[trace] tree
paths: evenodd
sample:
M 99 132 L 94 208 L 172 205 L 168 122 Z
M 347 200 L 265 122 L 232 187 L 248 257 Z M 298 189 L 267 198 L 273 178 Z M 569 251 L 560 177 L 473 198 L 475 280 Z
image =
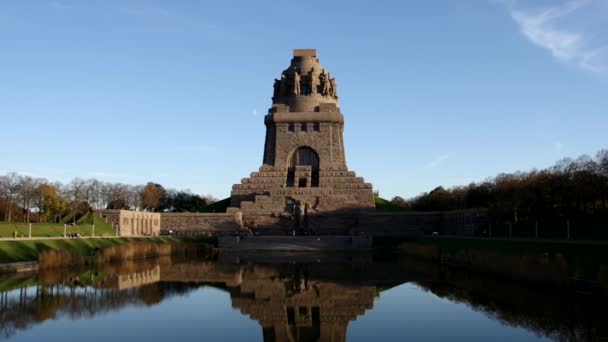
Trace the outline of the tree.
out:
M 407 206 L 407 201 L 403 198 L 399 196 L 396 196 L 391 199 L 391 203 L 392 203 L 402 208 L 408 207 Z
M 141 208 L 154 212 L 153 211 L 160 209 L 163 204 L 166 203 L 167 193 L 165 189 L 159 184 L 150 182 L 146 184 L 141 193 Z
M 39 186 L 40 201 L 38 206 L 40 211 L 43 216 L 44 214 L 45 221 L 48 216 L 54 217 L 54 222 L 58 222 L 58 219 L 67 207 L 67 200 L 59 194 L 59 186 L 45 183 Z
M 598 151 L 596 155 L 597 163 L 599 167 L 599 172 L 605 176 L 608 177 L 608 149 L 604 149 L 599 151 Z
M 187 190 L 185 191 L 176 191 L 171 189 L 167 191 L 168 195 L 167 203 L 166 208 L 173 212 L 199 212 L 203 211 L 206 206 L 214 202 L 213 197 L 209 196 L 200 196 L 192 193 Z
M 68 184 L 65 190 L 69 201 L 69 206 L 72 212 L 72 216 L 73 224 L 76 224 L 77 213 L 82 201 L 86 194 L 86 183 L 83 179 L 79 178 L 75 178 Z
M 10 172 L 4 176 L 0 176 L 0 191 L 5 199 L 7 203 L 7 212 L 6 221 L 11 223 L 12 217 L 12 211 L 15 199 L 18 194 L 19 186 L 19 180 L 20 176 L 14 172 Z
M 142 185 L 136 185 L 134 186 L 128 186 L 128 202 L 129 206 L 132 210 L 136 210 L 140 208 L 143 208 L 142 201 L 142 194 L 144 190 L 144 186 Z M 161 189 L 163 187 L 157 184 Z M 164 201 L 164 196 L 163 199 Z
M 37 192 L 38 187 L 42 181 L 41 179 L 37 178 L 35 179 L 29 176 L 19 176 L 18 194 L 22 203 L 22 209 L 27 213 L 24 217 L 24 222 L 30 222 L 30 217 L 32 204 Z
M 100 210 L 103 206 L 103 202 L 102 191 L 103 183 L 96 179 L 92 178 L 85 181 L 85 193 L 86 201 L 93 207 L 97 210 Z
M 118 183 L 104 183 L 101 190 L 102 196 L 102 200 L 106 205 L 106 209 L 128 209 L 127 203 L 128 201 L 126 196 L 125 185 Z

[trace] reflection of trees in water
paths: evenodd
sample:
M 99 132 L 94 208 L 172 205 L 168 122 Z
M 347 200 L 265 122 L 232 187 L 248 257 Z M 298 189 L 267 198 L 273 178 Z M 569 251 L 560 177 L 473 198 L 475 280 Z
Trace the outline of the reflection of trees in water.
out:
M 157 283 L 134 288 L 120 290 L 111 288 L 80 287 L 61 284 L 46 286 L 39 285 L 32 287 L 0 292 L 0 334 L 7 338 L 16 334 L 17 330 L 26 330 L 32 325 L 50 319 L 57 319 L 63 317 L 67 317 L 73 320 L 93 318 L 98 315 L 116 311 L 128 306 L 132 307 L 152 305 L 158 303 L 168 297 L 187 294 L 199 285 Z
M 402 259 L 401 264 L 414 265 L 420 270 L 427 269 L 433 276 L 431 281 L 416 282 L 424 289 L 431 292 L 437 296 L 458 303 L 463 303 L 487 316 L 510 326 L 522 328 L 558 341 L 594 341 L 608 338 L 608 329 L 605 325 L 605 308 L 608 303 L 608 299 L 602 296 L 580 295 L 551 287 L 546 284 L 534 284 L 472 272 L 439 267 L 434 264 Z

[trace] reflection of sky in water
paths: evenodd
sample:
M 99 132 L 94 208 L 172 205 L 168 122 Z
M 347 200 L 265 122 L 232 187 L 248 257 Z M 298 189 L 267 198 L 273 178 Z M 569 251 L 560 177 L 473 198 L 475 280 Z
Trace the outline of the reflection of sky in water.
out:
M 198 340 L 205 341 L 258 340 L 262 340 L 262 332 L 258 323 L 241 314 L 238 310 L 232 308 L 230 294 L 224 291 L 208 287 L 204 287 L 191 292 L 183 296 L 176 296 L 164 299 L 160 304 L 149 306 L 129 307 L 102 315 L 96 315 L 94 319 L 82 319 L 74 321 L 64 316 L 57 320 L 48 320 L 25 331 L 20 331 L 13 337 L 11 341 L 97 341 L 127 340 L 136 341 L 171 341 Z
M 540 341 L 548 340 L 522 328 L 515 328 L 491 319 L 483 313 L 474 311 L 467 304 L 451 302 L 447 299 L 440 298 L 411 283 L 408 283 L 382 292 L 374 303 L 374 308 L 350 323 L 348 330 L 348 341 L 398 341 L 402 340 L 419 341 Z

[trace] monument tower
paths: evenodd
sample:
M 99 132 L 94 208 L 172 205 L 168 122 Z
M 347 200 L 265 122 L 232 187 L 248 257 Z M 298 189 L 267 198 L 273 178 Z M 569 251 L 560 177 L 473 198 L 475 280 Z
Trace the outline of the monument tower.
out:
M 249 178 L 244 178 L 241 183 L 233 186 L 230 212 L 241 211 L 245 225 L 254 228 L 274 230 L 278 234 L 293 229 L 320 234 L 343 234 L 340 230 L 348 226 L 348 220 L 355 220 L 357 212 L 375 209 L 372 186 L 347 168 L 343 140 L 344 118 L 340 111 L 336 80 L 321 66 L 315 49 L 296 49 L 290 65 L 274 82 L 274 91 L 271 108 L 265 118 L 266 132 L 263 163 L 258 172 L 253 172 Z

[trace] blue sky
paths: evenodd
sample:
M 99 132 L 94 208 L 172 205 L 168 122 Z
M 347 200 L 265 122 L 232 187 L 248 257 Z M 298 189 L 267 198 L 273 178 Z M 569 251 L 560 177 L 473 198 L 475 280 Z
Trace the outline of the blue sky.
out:
M 0 110 L 2 145 L 0 156 L 0 173 L 13 171 L 65 182 L 74 177 L 94 177 L 107 181 L 136 184 L 154 181 L 170 187 L 223 197 L 229 196 L 231 185 L 260 168 L 265 130 L 262 118 L 271 104 L 272 82 L 289 63 L 293 48 L 316 48 L 322 63 L 338 80 L 341 109 L 346 118 L 345 139 L 348 166 L 374 185 L 383 197 L 411 197 L 439 186 L 462 185 L 504 172 L 546 167 L 563 157 L 592 154 L 608 145 L 608 1 L 500 1 L 496 0 L 446 1 L 181 1 L 33 1 L 0 0 Z

